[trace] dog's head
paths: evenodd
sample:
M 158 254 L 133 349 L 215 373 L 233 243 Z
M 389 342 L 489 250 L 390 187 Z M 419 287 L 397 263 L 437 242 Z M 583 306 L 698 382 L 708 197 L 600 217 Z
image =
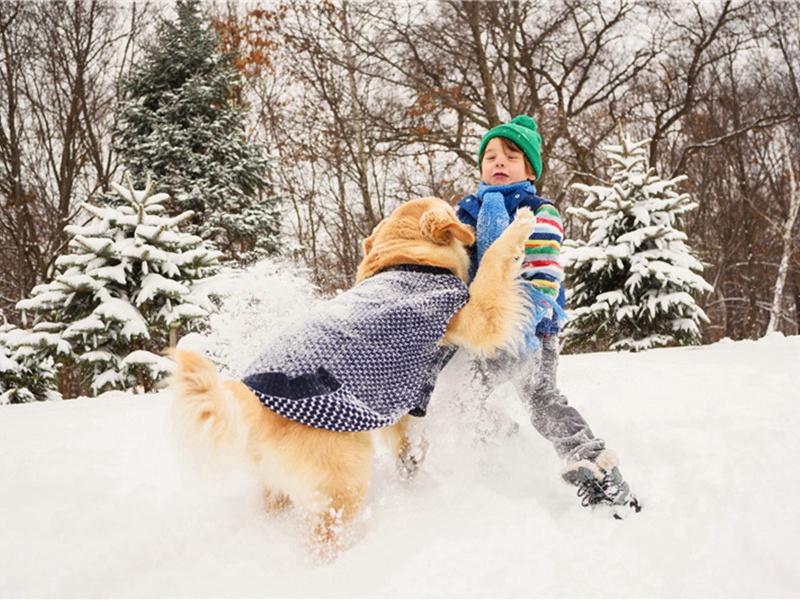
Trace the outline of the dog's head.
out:
M 387 267 L 405 264 L 414 264 L 441 267 L 448 269 L 463 279 L 467 278 L 469 259 L 466 247 L 476 242 L 473 229 L 459 221 L 453 208 L 443 200 L 436 198 L 421 198 L 406 202 L 395 210 L 392 214 L 377 225 L 371 235 L 363 242 L 364 258 L 358 269 L 357 281 L 361 281 Z

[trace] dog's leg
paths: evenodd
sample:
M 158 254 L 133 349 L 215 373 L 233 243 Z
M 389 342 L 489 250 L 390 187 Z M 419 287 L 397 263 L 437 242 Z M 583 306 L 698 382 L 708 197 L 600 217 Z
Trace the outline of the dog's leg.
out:
M 384 438 L 391 452 L 396 459 L 396 466 L 398 473 L 402 479 L 409 480 L 414 477 L 426 456 L 428 448 L 427 440 L 420 434 L 415 435 L 413 440 L 411 434 L 409 436 L 412 416 L 406 415 L 395 424 L 382 430 Z
M 317 558 L 327 562 L 335 560 L 344 547 L 344 534 L 348 524 L 352 522 L 361 508 L 369 487 L 374 449 L 371 432 L 344 433 L 318 431 L 316 443 L 306 449 L 314 451 L 314 465 L 312 470 L 320 475 L 312 503 L 306 505 L 310 518 L 310 551 Z
M 525 244 L 535 224 L 535 217 L 529 209 L 523 208 L 518 210 L 515 219 L 486 252 L 470 287 L 470 298 L 467 304 L 458 311 L 448 324 L 444 342 L 452 343 L 463 347 L 473 354 L 492 355 L 499 347 L 514 351 L 521 343 L 525 326 L 529 320 L 528 301 L 525 286 L 530 285 L 519 279 Z
M 368 482 L 361 482 L 334 491 L 323 505 L 312 518 L 310 544 L 310 552 L 316 558 L 324 562 L 332 562 L 340 555 L 344 548 L 344 538 L 347 525 L 352 522 L 362 507 L 368 488 Z

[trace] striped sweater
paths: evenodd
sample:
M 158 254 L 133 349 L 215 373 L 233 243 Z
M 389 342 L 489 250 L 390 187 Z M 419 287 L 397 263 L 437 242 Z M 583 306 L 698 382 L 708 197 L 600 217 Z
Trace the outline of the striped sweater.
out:
M 564 308 L 564 272 L 560 260 L 560 254 L 564 233 L 562 220 L 559 212 L 552 202 L 536 195 L 535 187 L 528 181 L 506 186 L 487 186 L 481 182 L 477 195 L 469 195 L 459 202 L 457 212 L 459 220 L 476 228 L 483 200 L 487 194 L 500 193 L 504 198 L 506 211 L 512 221 L 518 207 L 530 207 L 537 218 L 536 225 L 527 243 L 522 276 L 529 281 L 539 291 L 556 300 L 559 307 Z M 540 335 L 550 335 L 558 332 L 560 327 L 555 319 L 544 319 L 537 327 L 536 332 Z M 472 256 L 471 275 L 475 273 L 477 268 L 479 249 Z
M 523 263 L 523 276 L 530 281 L 537 289 L 554 298 L 558 297 L 559 290 L 564 278 L 564 271 L 560 261 L 561 246 L 564 235 L 563 225 L 561 217 L 555 206 L 549 203 L 542 203 L 539 208 L 535 210 L 536 222 L 534 230 L 526 244 L 525 251 L 525 259 Z

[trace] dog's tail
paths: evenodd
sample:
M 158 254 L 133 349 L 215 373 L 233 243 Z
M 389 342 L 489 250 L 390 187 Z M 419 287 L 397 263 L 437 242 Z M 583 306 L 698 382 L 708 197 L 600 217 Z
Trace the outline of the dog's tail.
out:
M 193 457 L 211 463 L 210 459 L 227 456 L 232 457 L 240 455 L 246 442 L 241 410 L 234 396 L 222 383 L 212 362 L 195 352 L 184 350 L 173 350 L 169 352 L 177 366 L 169 384 L 173 392 L 172 423 L 176 438 L 184 451 L 188 450 Z

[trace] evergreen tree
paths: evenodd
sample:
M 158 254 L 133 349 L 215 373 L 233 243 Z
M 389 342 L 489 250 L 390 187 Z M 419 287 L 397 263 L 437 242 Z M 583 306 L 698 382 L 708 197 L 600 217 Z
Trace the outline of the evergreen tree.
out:
M 648 164 L 647 148 L 650 139 L 634 143 L 620 132 L 620 145 L 606 147 L 612 173 L 610 185 L 573 185 L 587 196 L 583 207 L 568 209 L 583 222 L 587 242 L 571 242 L 564 255 L 570 293 L 571 318 L 565 329 L 565 345 L 567 349 L 586 350 L 612 349 L 637 351 L 655 347 L 698 344 L 700 337 L 700 322 L 708 320 L 703 310 L 696 304 L 695 296 L 712 289 L 700 274 L 704 268 L 685 242 L 687 236 L 679 229 L 683 215 L 697 207 L 687 194 L 674 190 L 685 177 L 663 181 Z
M 192 332 L 213 307 L 209 297 L 197 286 L 215 269 L 220 253 L 208 249 L 202 238 L 181 232 L 178 228 L 192 216 L 191 211 L 172 217 L 166 216 L 163 204 L 167 194 L 153 194 L 153 184 L 136 191 L 128 180 L 128 188 L 112 184 L 123 201 L 119 206 L 82 204 L 82 208 L 91 218 L 83 225 L 68 226 L 66 230 L 71 236 L 68 253 L 57 258 L 57 274 L 52 282 L 35 287 L 30 298 L 19 302 L 16 308 L 37 313 L 40 319 L 33 329 L 52 355 L 61 361 L 59 384 L 65 396 L 133 388 L 149 391 L 170 371 L 170 362 L 160 355 L 164 348 L 174 343 L 178 328 Z
M 0 404 L 16 404 L 44 400 L 57 396 L 55 392 L 55 369 L 53 359 L 42 352 L 42 335 L 33 335 L 29 332 L 4 322 L 0 327 Z
M 115 149 L 137 187 L 150 177 L 159 184 L 158 191 L 168 193 L 174 201 L 166 206 L 172 215 L 191 209 L 194 215 L 187 231 L 215 243 L 224 254 L 244 264 L 277 250 L 280 221 L 279 200 L 271 194 L 266 178 L 268 164 L 263 148 L 245 141 L 245 109 L 236 102 L 235 92 L 241 81 L 232 54 L 220 52 L 218 35 L 201 13 L 199 0 L 177 0 L 177 21 L 161 21 L 155 42 L 145 48 L 143 59 L 124 83 L 128 99 L 121 106 L 115 138 Z

